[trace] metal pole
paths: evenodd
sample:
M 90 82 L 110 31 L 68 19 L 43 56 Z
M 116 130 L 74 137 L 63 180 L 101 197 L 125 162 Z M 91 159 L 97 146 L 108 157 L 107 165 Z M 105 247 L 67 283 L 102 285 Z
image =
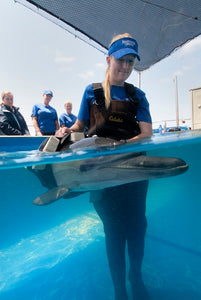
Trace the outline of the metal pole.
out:
M 174 79 L 175 87 L 175 95 L 176 109 L 176 126 L 179 126 L 179 113 L 178 98 L 178 92 L 177 81 L 177 77 L 176 75 Z

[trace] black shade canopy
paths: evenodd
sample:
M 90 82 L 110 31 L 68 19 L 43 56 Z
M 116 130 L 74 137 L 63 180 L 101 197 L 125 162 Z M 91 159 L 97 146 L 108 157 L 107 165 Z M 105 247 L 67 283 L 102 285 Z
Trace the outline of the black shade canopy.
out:
M 188 41 L 201 34 L 201 0 L 151 0 L 147 1 L 141 0 L 38 0 L 34 1 L 28 0 L 17 0 L 17 2 L 30 5 L 42 14 L 43 12 L 50 16 L 54 22 L 61 26 L 66 24 L 76 30 L 80 33 L 94 41 L 104 49 L 108 49 L 108 46 L 113 36 L 120 33 L 129 32 L 138 42 L 141 61 L 136 63 L 135 69 L 139 71 L 143 71 L 172 53 L 177 48 L 181 46 Z

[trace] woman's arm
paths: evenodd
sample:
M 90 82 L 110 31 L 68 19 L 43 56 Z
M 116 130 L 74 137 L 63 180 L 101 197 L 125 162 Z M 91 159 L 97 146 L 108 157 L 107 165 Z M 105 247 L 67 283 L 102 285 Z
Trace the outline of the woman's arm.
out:
M 36 132 L 37 137 L 38 136 L 42 136 L 42 134 L 38 125 L 37 117 L 32 117 L 32 120 L 34 128 Z
M 58 129 L 60 128 L 58 120 L 55 120 L 56 130 L 60 130 Z
M 152 126 L 152 124 L 151 123 L 143 122 L 139 122 L 139 125 L 141 133 L 138 135 L 132 138 L 127 140 L 127 142 L 130 142 L 140 140 L 145 138 L 150 137 L 153 135 Z

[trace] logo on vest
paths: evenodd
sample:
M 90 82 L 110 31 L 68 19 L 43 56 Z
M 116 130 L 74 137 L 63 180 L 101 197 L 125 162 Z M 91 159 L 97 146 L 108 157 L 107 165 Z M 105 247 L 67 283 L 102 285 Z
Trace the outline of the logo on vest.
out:
M 125 122 L 124 121 L 122 118 L 113 116 L 111 116 L 113 115 L 109 116 L 109 121 L 121 123 Z

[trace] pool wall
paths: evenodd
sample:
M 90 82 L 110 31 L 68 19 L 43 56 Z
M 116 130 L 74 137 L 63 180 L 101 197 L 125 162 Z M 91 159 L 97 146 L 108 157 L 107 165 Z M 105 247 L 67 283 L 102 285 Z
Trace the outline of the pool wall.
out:
M 4 152 L 3 151 L 7 152 L 24 151 L 37 150 L 40 145 L 42 142 L 46 137 L 44 136 L 39 137 L 27 136 L 0 136 L 0 152 Z

